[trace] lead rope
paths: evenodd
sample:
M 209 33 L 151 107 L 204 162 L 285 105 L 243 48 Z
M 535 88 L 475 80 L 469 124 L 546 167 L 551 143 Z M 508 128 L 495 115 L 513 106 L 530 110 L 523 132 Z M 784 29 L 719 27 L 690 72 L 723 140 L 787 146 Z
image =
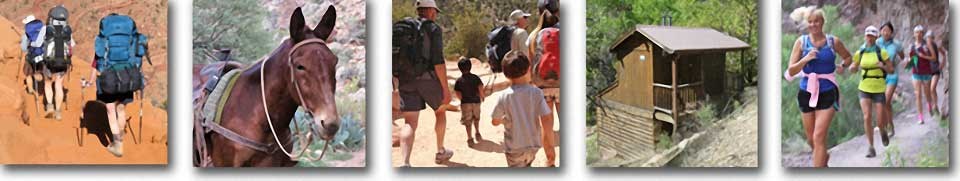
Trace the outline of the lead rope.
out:
M 260 83 L 261 97 L 262 103 L 270 129 L 274 139 L 280 148 L 282 152 L 292 159 L 297 159 L 303 154 L 307 147 L 305 146 L 303 150 L 305 150 L 295 154 L 292 152 L 287 151 L 279 139 L 278 135 L 277 135 L 270 116 L 266 100 L 264 85 L 264 75 L 266 64 L 270 59 L 269 58 L 264 60 L 261 64 L 260 79 Z M 288 64 L 289 66 L 292 59 L 291 54 L 298 48 L 303 45 L 311 43 L 324 43 L 324 41 L 317 39 L 311 39 L 296 44 L 293 47 L 288 56 Z M 295 77 L 292 71 L 293 67 L 291 65 L 291 77 L 297 91 L 298 97 L 300 98 L 301 102 L 305 108 L 309 109 L 306 105 L 301 92 L 299 88 L 299 84 L 295 81 Z M 324 149 L 321 153 L 320 160 L 322 158 L 326 151 L 327 146 L 329 145 L 329 141 L 325 141 Z M 309 139 L 311 134 L 307 134 L 307 136 Z

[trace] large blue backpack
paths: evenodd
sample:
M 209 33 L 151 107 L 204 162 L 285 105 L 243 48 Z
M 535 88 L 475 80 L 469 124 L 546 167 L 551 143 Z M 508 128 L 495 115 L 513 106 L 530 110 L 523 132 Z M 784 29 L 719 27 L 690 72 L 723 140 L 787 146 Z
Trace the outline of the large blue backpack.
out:
M 143 58 L 147 57 L 149 62 L 147 42 L 147 37 L 141 34 L 137 31 L 136 24 L 134 20 L 128 16 L 120 15 L 114 13 L 102 18 L 100 22 L 100 30 L 98 35 L 95 40 L 95 49 L 97 68 L 101 73 L 97 80 L 98 88 L 99 92 L 108 94 L 127 93 L 142 90 L 144 83 L 141 67 Z
M 43 22 L 39 20 L 35 20 L 28 22 L 25 26 L 25 34 L 28 39 L 28 47 L 27 52 L 29 57 L 33 57 L 41 55 L 44 53 L 44 49 L 40 46 L 32 46 L 33 42 L 35 42 L 38 38 L 40 33 L 44 26 Z M 33 63 L 33 60 L 28 61 Z

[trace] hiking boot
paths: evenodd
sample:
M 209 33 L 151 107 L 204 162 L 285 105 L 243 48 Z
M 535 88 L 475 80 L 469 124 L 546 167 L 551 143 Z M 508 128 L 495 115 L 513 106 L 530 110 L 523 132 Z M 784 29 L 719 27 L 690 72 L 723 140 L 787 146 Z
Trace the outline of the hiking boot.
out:
M 443 152 L 440 152 L 436 153 L 435 162 L 436 164 L 440 164 L 447 161 L 453 157 L 454 153 L 453 151 L 445 148 L 441 150 Z
M 61 112 L 59 111 L 55 111 L 54 114 L 54 116 L 53 116 L 56 121 L 61 121 L 62 119 Z
M 868 153 L 866 156 L 868 158 L 874 158 L 876 156 L 876 152 L 874 148 L 870 147 L 872 148 L 869 148 Z
M 468 138 L 466 142 L 467 142 L 468 147 L 471 147 L 475 145 L 477 143 L 473 140 L 475 139 L 469 138 Z
M 53 109 L 54 105 L 52 104 L 46 104 L 45 109 L 45 113 L 44 117 L 47 118 L 52 118 L 54 114 L 54 110 Z
M 117 141 L 108 146 L 107 149 L 108 151 L 116 157 L 122 157 L 123 155 L 122 141 Z

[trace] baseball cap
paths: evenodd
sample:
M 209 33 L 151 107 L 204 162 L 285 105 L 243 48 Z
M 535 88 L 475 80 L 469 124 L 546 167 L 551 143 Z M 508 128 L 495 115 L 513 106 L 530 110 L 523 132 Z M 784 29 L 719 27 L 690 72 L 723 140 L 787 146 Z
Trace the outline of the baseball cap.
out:
M 23 20 L 22 23 L 25 24 L 29 23 L 37 19 L 36 18 L 34 15 L 30 15 L 26 16 Z
M 511 24 L 512 23 L 516 23 L 519 19 L 531 16 L 531 14 L 523 12 L 522 10 L 518 9 L 511 12 L 509 17 L 510 17 Z
M 878 36 L 879 34 L 879 30 L 874 26 L 870 26 L 866 27 L 864 34 L 867 35 Z

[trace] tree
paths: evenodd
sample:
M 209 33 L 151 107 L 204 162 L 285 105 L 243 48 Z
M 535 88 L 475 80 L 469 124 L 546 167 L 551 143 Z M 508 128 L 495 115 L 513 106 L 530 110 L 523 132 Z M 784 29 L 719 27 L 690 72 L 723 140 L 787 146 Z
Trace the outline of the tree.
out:
M 264 28 L 265 22 L 263 17 L 267 17 L 267 13 L 260 5 L 260 0 L 238 0 L 228 1 L 206 0 L 195 0 L 193 16 L 193 53 L 196 62 L 210 62 L 215 55 L 212 50 L 226 48 L 233 49 L 232 56 L 237 60 L 245 62 L 253 62 L 270 51 L 276 44 L 273 40 L 273 35 Z

